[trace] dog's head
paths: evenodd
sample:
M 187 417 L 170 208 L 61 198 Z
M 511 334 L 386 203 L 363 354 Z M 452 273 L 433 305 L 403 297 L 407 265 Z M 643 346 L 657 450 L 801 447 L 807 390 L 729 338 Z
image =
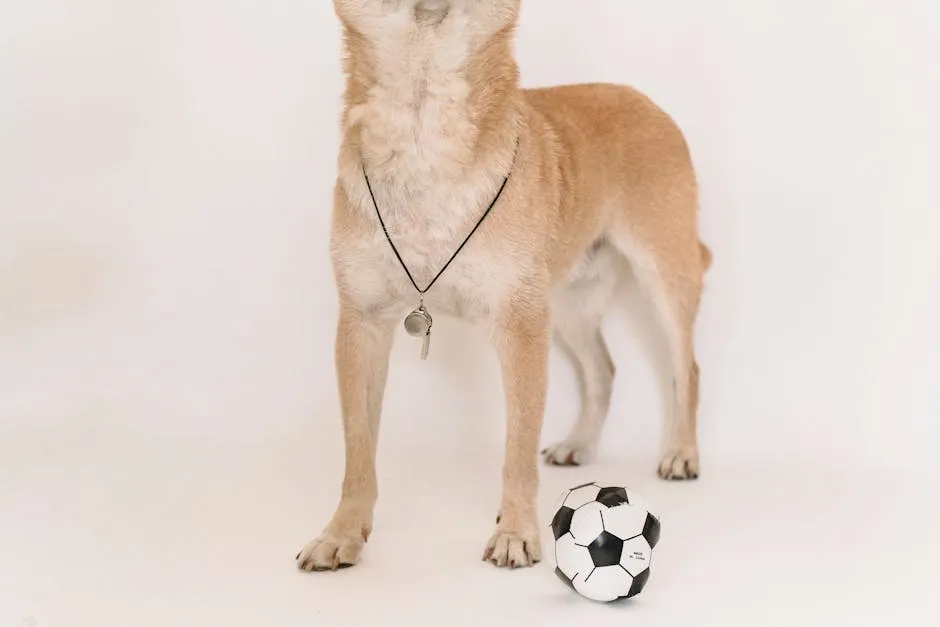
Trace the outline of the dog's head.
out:
M 472 25 L 475 32 L 482 34 L 494 34 L 514 25 L 519 15 L 521 0 L 333 0 L 336 13 L 346 27 L 367 36 L 380 33 L 386 28 L 400 24 L 405 21 L 434 28 L 448 20 L 461 19 Z

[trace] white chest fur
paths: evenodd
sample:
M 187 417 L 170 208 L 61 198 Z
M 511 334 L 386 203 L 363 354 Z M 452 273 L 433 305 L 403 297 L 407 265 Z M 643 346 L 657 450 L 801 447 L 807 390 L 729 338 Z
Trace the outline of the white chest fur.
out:
M 495 197 L 507 172 L 502 163 L 480 168 L 473 153 L 477 135 L 468 104 L 470 88 L 461 72 L 473 34 L 470 21 L 456 14 L 432 28 L 416 21 L 413 12 L 383 14 L 381 27 L 371 36 L 377 61 L 376 82 L 370 87 L 366 102 L 349 110 L 348 129 L 358 133 L 363 156 L 341 161 L 340 178 L 354 211 L 360 211 L 373 227 L 366 235 L 340 237 L 334 244 L 347 291 L 364 307 L 396 314 L 418 305 L 419 296 L 381 230 L 362 170 L 364 160 L 374 196 L 388 232 L 419 288 L 425 288 L 460 246 Z M 491 247 L 475 245 L 486 227 L 486 223 L 425 296 L 425 303 L 436 312 L 472 319 L 486 316 L 511 283 L 512 264 L 502 263 Z

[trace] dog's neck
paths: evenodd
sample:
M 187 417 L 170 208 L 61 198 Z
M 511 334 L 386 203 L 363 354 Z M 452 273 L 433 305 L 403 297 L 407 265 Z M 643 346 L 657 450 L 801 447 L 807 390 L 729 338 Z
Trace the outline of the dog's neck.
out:
M 446 5 L 438 12 L 430 1 L 423 12 L 404 13 L 387 20 L 382 28 L 366 34 L 346 29 L 346 61 L 347 83 L 343 121 L 349 147 L 377 179 L 385 179 L 386 184 L 418 192 L 427 181 L 455 181 L 481 170 L 489 173 L 505 171 L 512 159 L 516 142 L 520 98 L 518 71 L 511 49 L 512 29 L 481 39 L 469 17 L 446 13 Z

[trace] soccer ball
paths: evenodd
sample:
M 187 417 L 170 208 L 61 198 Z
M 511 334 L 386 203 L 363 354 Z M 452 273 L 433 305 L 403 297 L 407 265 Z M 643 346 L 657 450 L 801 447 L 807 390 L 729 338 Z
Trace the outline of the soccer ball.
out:
M 594 601 L 608 602 L 635 597 L 642 592 L 649 578 L 652 552 L 660 537 L 660 522 L 636 494 L 621 486 L 592 482 L 568 490 L 560 496 L 551 524 L 554 538 L 555 573 L 562 581 L 579 594 Z

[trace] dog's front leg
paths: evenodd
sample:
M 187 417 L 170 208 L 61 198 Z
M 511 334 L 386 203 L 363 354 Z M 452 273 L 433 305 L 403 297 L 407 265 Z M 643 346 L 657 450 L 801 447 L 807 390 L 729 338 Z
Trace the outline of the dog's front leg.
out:
M 372 529 L 374 507 L 377 499 L 377 481 L 375 463 L 383 398 L 394 329 L 390 322 L 366 316 L 350 307 L 342 306 L 336 333 L 335 356 L 345 440 L 345 472 L 341 499 L 332 519 L 320 536 L 307 544 L 297 557 L 298 567 L 304 570 L 331 570 L 356 564 Z
M 497 528 L 487 544 L 483 558 L 499 566 L 520 567 L 533 565 L 541 560 L 540 534 L 537 519 L 538 467 L 539 443 L 546 400 L 550 343 L 550 324 L 548 303 L 533 299 L 511 304 L 497 324 L 495 339 L 501 365 L 506 405 L 506 432 L 503 474 L 503 491 Z

